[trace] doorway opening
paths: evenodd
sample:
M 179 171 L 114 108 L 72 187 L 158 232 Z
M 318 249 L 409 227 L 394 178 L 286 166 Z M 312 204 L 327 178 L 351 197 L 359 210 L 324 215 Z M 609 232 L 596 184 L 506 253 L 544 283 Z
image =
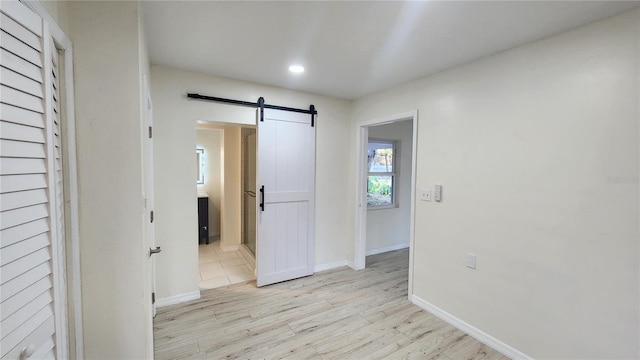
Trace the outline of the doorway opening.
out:
M 256 205 L 256 129 L 244 127 L 241 130 L 242 143 L 241 152 L 241 161 L 242 165 L 241 169 L 242 189 L 242 234 L 241 232 L 242 243 L 251 253 L 255 260 L 256 246 L 256 218 L 257 214 Z
M 408 248 L 409 265 L 408 296 L 412 296 L 414 228 L 416 147 L 417 129 L 417 110 L 362 122 L 357 125 L 356 156 L 358 167 L 356 179 L 356 234 L 354 250 L 354 270 L 362 270 L 367 266 L 367 256 L 372 256 L 392 251 L 404 251 Z
M 255 126 L 206 122 L 199 122 L 196 126 L 196 158 L 198 171 L 196 178 L 198 210 L 199 244 L 199 288 L 205 290 L 255 280 L 255 255 L 243 242 L 245 235 L 245 225 L 248 221 L 249 211 L 246 207 L 244 195 L 245 181 L 248 187 L 251 183 L 255 184 L 255 172 L 244 171 L 248 166 L 244 160 L 250 158 L 243 150 L 243 134 L 255 133 Z M 253 159 L 255 163 L 255 150 Z

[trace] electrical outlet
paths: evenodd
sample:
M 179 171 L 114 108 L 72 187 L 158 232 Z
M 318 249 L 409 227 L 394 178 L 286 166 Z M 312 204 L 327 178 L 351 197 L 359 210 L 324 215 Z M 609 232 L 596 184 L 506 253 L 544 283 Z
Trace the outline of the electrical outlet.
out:
M 431 200 L 431 189 L 425 188 L 424 187 L 421 191 L 421 200 L 430 202 Z

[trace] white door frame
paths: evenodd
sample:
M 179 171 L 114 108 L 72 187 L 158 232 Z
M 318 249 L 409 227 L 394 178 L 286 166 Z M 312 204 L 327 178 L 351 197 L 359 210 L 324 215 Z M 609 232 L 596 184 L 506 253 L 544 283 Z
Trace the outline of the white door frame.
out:
M 418 110 L 381 117 L 357 123 L 355 133 L 356 139 L 356 162 L 357 166 L 356 177 L 355 228 L 353 270 L 361 270 L 365 268 L 366 260 L 366 241 L 367 207 L 365 180 L 367 175 L 366 160 L 365 156 L 368 139 L 368 128 L 374 126 L 382 125 L 407 120 L 411 120 L 413 125 L 412 136 L 411 192 L 410 215 L 410 244 L 408 294 L 410 301 L 413 293 L 413 260 L 415 232 L 416 160 L 417 140 Z

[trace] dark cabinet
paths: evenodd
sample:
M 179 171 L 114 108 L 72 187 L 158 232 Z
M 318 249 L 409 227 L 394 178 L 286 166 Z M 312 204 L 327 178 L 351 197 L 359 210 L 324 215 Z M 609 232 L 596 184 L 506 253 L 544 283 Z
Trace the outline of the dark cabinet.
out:
M 208 211 L 208 197 L 198 197 L 198 217 L 199 239 L 199 243 L 204 243 L 209 244 L 209 229 L 208 218 L 209 220 Z

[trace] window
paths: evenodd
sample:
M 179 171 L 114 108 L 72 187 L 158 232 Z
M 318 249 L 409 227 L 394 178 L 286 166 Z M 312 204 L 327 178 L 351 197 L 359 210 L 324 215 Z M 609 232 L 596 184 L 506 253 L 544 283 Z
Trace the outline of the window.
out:
M 367 205 L 369 209 L 378 208 L 387 208 L 397 206 L 395 193 L 396 175 L 395 151 L 396 147 L 396 142 L 391 140 L 381 140 L 369 139 L 368 145 L 367 168 L 368 166 L 367 187 Z

